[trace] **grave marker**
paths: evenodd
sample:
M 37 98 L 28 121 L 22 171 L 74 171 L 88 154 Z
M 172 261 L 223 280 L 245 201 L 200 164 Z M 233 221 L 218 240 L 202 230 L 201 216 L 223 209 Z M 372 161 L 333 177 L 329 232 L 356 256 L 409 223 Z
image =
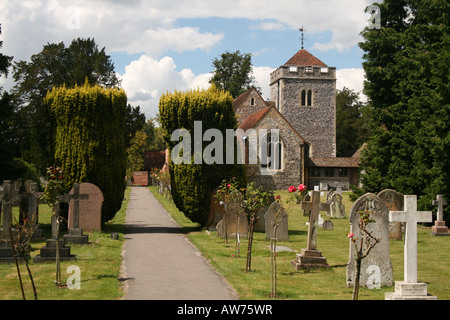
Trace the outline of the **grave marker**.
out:
M 239 238 L 246 238 L 248 229 L 248 221 L 247 216 L 243 207 L 242 206 L 243 200 L 243 196 L 239 190 L 235 190 L 233 196 L 231 196 L 225 205 L 225 213 L 223 219 L 217 224 L 216 228 L 219 235 L 223 238 L 229 239 L 227 237 L 236 236 L 237 231 L 239 233 Z
M 59 256 L 60 261 L 72 261 L 76 259 L 76 256 L 71 254 L 70 247 L 65 245 L 65 241 L 63 239 L 59 239 L 59 229 L 58 222 L 60 209 L 59 208 L 61 203 L 57 203 L 51 218 L 51 239 L 46 239 L 46 245 L 40 249 L 40 254 L 35 256 L 33 260 L 34 263 L 43 263 L 49 261 L 56 261 L 57 246 L 58 246 Z
M 378 193 L 378 197 L 384 202 L 389 211 L 403 211 L 404 198 L 403 194 L 391 189 L 386 189 Z M 402 240 L 402 222 L 389 222 L 389 238 L 392 239 Z
M 438 298 L 427 294 L 427 284 L 422 282 L 418 282 L 417 277 L 417 265 L 418 261 L 417 256 L 417 223 L 422 222 L 432 222 L 432 211 L 417 211 L 417 195 L 406 195 L 404 198 L 404 211 L 389 211 L 389 221 L 394 222 L 406 222 L 405 231 L 404 258 L 404 281 L 395 281 L 395 292 L 387 293 L 385 295 L 385 300 L 409 300 L 430 299 L 434 300 Z
M 382 200 L 374 194 L 370 193 L 366 193 L 355 201 L 350 211 L 349 218 L 351 226 L 350 232 L 354 234 L 354 236 L 359 242 L 362 237 L 358 224 L 361 218 L 360 212 L 366 210 L 370 210 L 370 218 L 375 221 L 367 225 L 367 230 L 372 232 L 373 238 L 379 238 L 379 242 L 361 262 L 360 277 L 360 284 L 370 289 L 393 285 L 393 270 L 390 258 L 389 230 L 388 226 L 389 220 L 389 211 Z M 354 287 L 355 268 L 356 266 L 355 257 L 356 253 L 353 243 L 349 239 L 349 260 L 347 266 L 346 275 L 347 287 Z
M 283 208 L 279 202 L 275 201 L 269 207 L 265 216 L 265 226 L 266 234 L 265 239 L 269 240 L 273 237 L 274 233 L 274 226 L 273 224 L 276 218 L 276 223 L 278 223 L 276 238 L 277 241 L 289 241 L 288 228 L 288 216 Z
M 329 204 L 320 202 L 320 191 L 311 191 L 311 201 L 303 201 L 301 206 L 303 210 L 310 210 L 310 215 L 309 219 L 308 232 L 307 248 L 302 250 L 301 254 L 296 254 L 296 260 L 292 260 L 291 263 L 294 269 L 298 270 L 302 268 L 307 268 L 328 267 L 325 256 L 323 258 L 321 251 L 317 249 L 317 240 L 318 220 L 319 212 L 324 211 L 329 212 L 330 208 Z
M 69 203 L 68 228 L 69 233 L 63 236 L 65 243 L 84 244 L 88 244 L 88 235 L 83 235 L 83 230 L 80 226 L 80 200 L 89 200 L 89 194 L 80 194 L 80 184 L 76 183 L 70 193 L 59 196 L 60 203 Z
M 437 206 L 438 206 L 437 212 L 437 216 L 434 227 L 433 225 L 432 228 L 432 234 L 436 236 L 449 236 L 450 234 L 449 232 L 448 234 L 448 228 L 445 224 L 444 217 L 444 211 L 443 207 L 447 205 L 447 201 L 448 200 L 444 199 L 443 195 L 437 195 L 437 200 L 432 200 L 432 205 Z

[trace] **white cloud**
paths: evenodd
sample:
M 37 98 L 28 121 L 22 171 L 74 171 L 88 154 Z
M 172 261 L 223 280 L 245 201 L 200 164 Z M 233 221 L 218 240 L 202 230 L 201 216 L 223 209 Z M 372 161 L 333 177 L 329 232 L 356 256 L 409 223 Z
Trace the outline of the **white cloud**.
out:
M 265 100 L 269 100 L 270 96 L 270 73 L 275 70 L 274 69 L 270 67 L 255 67 L 254 65 L 253 70 L 253 76 L 255 79 L 258 87 L 259 86 L 260 87 L 262 92 L 262 96 Z
M 348 69 L 341 69 L 336 71 L 336 78 L 337 76 L 336 87 L 337 89 L 341 90 L 345 87 L 354 91 L 357 93 L 360 93 L 360 97 L 362 101 L 366 101 L 367 97 L 362 93 L 365 76 L 365 71 L 361 68 L 352 68 Z
M 127 95 L 129 103 L 135 106 L 139 105 L 148 118 L 155 116 L 159 112 L 158 107 L 160 96 L 164 93 L 176 90 L 200 89 L 209 87 L 208 81 L 211 75 L 207 74 L 196 75 L 189 69 L 184 69 L 178 72 L 173 58 L 167 57 L 158 60 L 146 55 L 142 55 L 139 60 L 134 61 L 125 67 L 125 75 L 119 75 L 122 81 L 122 86 Z

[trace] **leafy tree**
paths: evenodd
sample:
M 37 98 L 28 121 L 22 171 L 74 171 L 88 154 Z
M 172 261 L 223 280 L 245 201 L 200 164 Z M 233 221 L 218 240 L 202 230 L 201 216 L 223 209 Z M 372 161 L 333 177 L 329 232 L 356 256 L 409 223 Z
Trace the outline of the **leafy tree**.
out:
M 114 65 L 109 57 L 105 52 L 105 48 L 99 49 L 94 39 L 82 39 L 78 38 L 73 41 L 67 48 L 63 42 L 56 44 L 46 44 L 40 53 L 31 56 L 30 62 L 24 61 L 15 62 L 13 68 L 13 77 L 16 83 L 12 91 L 14 98 L 14 103 L 17 107 L 14 123 L 14 128 L 17 152 L 24 160 L 36 164 L 40 172 L 44 173 L 51 161 L 51 156 L 53 152 L 51 144 L 53 125 L 49 116 L 50 112 L 43 103 L 43 99 L 52 88 L 64 85 L 68 88 L 73 87 L 77 84 L 82 85 L 87 81 L 91 85 L 97 84 L 106 87 L 117 87 L 120 83 L 114 71 Z
M 449 6 L 448 1 L 432 0 L 386 0 L 378 5 L 381 10 L 381 29 L 365 29 L 362 33 L 365 41 L 358 45 L 365 51 L 363 64 L 367 79 L 364 90 L 369 99 L 370 136 L 367 147 L 364 152 L 361 166 L 365 173 L 362 177 L 365 191 L 375 192 L 385 188 L 393 188 L 405 194 L 418 194 L 418 207 L 423 210 L 432 210 L 431 201 L 438 194 L 443 194 L 446 198 L 450 198 L 450 187 L 448 183 L 450 176 L 450 129 L 449 64 L 450 44 L 448 20 Z M 446 206 L 446 221 L 450 218 L 450 208 Z
M 252 87 L 254 86 L 255 80 L 252 74 L 251 54 L 241 54 L 239 50 L 235 52 L 231 53 L 227 51 L 221 55 L 220 59 L 216 58 L 213 61 L 213 76 L 210 80 L 210 83 L 215 85 L 219 89 L 229 91 L 234 99 L 235 98 Z
M 359 100 L 359 94 L 350 89 L 344 87 L 343 90 L 337 90 L 336 99 L 336 129 L 337 151 L 337 156 L 350 156 L 366 142 L 368 138 L 368 127 L 367 116 L 365 110 L 365 105 Z
M 151 150 L 152 145 L 155 135 L 155 128 L 152 120 L 148 120 L 144 125 L 141 130 L 137 131 L 131 141 L 130 146 L 127 150 L 128 166 L 130 171 L 140 171 L 144 169 L 144 160 L 145 152 Z
M 146 123 L 146 119 L 145 114 L 140 112 L 140 106 L 133 107 L 128 103 L 125 121 L 125 147 L 128 149 L 130 146 L 133 138 L 137 131 L 141 130 Z

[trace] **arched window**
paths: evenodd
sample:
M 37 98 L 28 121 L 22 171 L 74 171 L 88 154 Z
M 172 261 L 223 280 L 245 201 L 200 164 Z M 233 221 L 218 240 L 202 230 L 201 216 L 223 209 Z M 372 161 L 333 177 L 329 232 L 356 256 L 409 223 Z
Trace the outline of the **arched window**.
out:
M 302 90 L 301 93 L 301 106 L 306 106 L 311 107 L 312 105 L 312 101 L 313 99 L 312 94 L 312 90 Z
M 255 100 L 252 96 L 251 101 L 251 106 L 254 106 L 255 104 Z
M 306 106 L 306 90 L 302 90 L 301 93 L 301 106 Z
M 267 134 L 265 139 L 262 140 L 260 153 L 261 167 L 268 170 L 282 170 L 283 154 L 283 145 L 279 137 L 279 135 L 271 132 Z

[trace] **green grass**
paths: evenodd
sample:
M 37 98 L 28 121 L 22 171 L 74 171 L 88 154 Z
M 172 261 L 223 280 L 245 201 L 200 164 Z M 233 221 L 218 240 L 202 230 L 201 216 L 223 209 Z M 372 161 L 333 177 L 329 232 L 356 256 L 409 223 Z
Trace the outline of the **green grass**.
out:
M 188 236 L 191 241 L 236 290 L 243 300 L 269 299 L 271 284 L 269 240 L 265 240 L 265 234 L 261 232 L 255 232 L 252 254 L 252 269 L 251 273 L 245 273 L 247 242 L 246 238 L 241 240 L 240 251 L 240 258 L 235 258 L 235 242 L 230 238 L 228 244 L 214 232 L 202 230 L 188 219 L 170 202 L 157 193 L 154 187 L 150 187 L 151 191 L 179 224 L 191 231 Z M 350 227 L 348 219 L 332 219 L 334 230 L 326 230 L 320 229 L 318 235 L 318 248 L 327 259 L 330 269 L 295 271 L 291 266 L 291 260 L 295 259 L 295 252 L 280 252 L 277 256 L 277 294 L 279 299 L 302 300 L 350 300 L 352 296 L 352 288 L 346 288 L 346 266 L 349 255 L 349 242 L 347 235 Z M 448 289 L 450 283 L 450 237 L 432 237 L 430 228 L 419 227 L 418 234 L 418 280 L 428 284 L 428 292 L 436 296 L 441 300 L 450 300 L 450 293 Z M 278 242 L 278 245 L 286 246 L 299 252 L 306 247 L 308 217 L 304 217 L 297 204 L 289 212 L 289 242 Z M 390 253 L 394 276 L 394 281 L 403 281 L 403 241 L 391 240 L 390 245 Z M 394 287 L 384 287 L 380 289 L 371 290 L 361 287 L 359 295 L 359 300 L 384 300 L 385 292 L 394 292 Z M 349 199 L 349 193 L 343 193 L 347 217 L 350 211 L 352 203 Z M 288 195 L 287 191 L 277 192 L 284 200 Z M 324 196 L 321 201 L 326 201 Z
M 116 214 L 115 218 L 106 225 L 101 232 L 85 232 L 89 237 L 89 245 L 71 245 L 71 253 L 77 255 L 77 260 L 70 262 L 61 262 L 61 271 L 62 281 L 64 285 L 72 274 L 66 272 L 69 266 L 74 265 L 80 267 L 81 279 L 81 290 L 70 290 L 66 286 L 60 287 L 55 286 L 55 263 L 35 264 L 31 262 L 30 267 L 35 283 L 39 300 L 113 300 L 122 297 L 122 293 L 119 278 L 120 267 L 122 260 L 122 246 L 124 242 L 122 229 L 125 219 L 130 190 L 127 188 L 121 210 Z M 22 298 L 18 277 L 15 264 L 0 264 L 0 300 L 18 300 Z M 50 238 L 50 229 L 51 209 L 46 205 L 40 205 L 40 214 L 39 221 L 44 232 L 44 238 Z M 25 264 L 20 264 L 21 275 L 25 290 L 26 298 L 30 300 L 34 299 L 31 285 L 26 270 Z M 40 247 L 45 246 L 45 240 L 32 243 L 31 258 L 40 253 Z M 111 239 L 111 232 L 119 232 L 119 240 Z

